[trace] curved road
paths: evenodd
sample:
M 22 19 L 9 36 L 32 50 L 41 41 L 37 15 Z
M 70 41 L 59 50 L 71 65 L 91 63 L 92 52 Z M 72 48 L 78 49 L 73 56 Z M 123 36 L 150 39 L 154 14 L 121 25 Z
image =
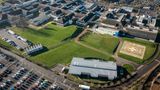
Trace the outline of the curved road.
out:
M 120 49 L 123 42 L 121 38 L 120 37 L 120 42 L 116 52 L 115 53 L 114 57 L 116 60 L 117 64 L 121 64 L 120 65 L 126 64 L 125 63 L 134 65 L 137 69 L 138 68 L 135 76 L 129 80 L 119 86 L 109 88 L 99 89 L 99 88 L 96 90 L 126 90 L 127 88 L 128 87 L 132 85 L 142 78 L 143 78 L 149 75 L 154 69 L 160 65 L 160 58 L 156 59 L 152 62 L 149 64 L 145 64 L 140 66 L 140 65 L 130 61 L 126 60 L 122 58 L 118 57 L 118 53 Z M 88 29 L 85 29 L 84 31 L 75 38 L 75 42 L 87 48 L 90 48 L 91 49 L 102 53 L 108 55 L 108 53 L 100 51 L 95 48 L 84 44 L 79 41 L 80 37 L 82 37 L 86 32 L 87 34 Z M 160 51 L 160 45 L 158 48 L 158 51 Z

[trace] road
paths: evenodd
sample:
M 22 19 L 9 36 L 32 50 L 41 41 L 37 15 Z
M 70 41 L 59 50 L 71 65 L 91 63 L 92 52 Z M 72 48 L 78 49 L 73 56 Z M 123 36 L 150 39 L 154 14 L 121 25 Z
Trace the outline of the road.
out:
M 17 59 L 22 62 L 30 68 L 35 69 L 35 70 L 40 72 L 40 73 L 44 74 L 53 80 L 58 81 L 56 82 L 60 83 L 65 86 L 68 87 L 68 90 L 77 90 L 78 84 L 77 84 L 74 82 L 68 80 L 61 76 L 56 74 L 50 70 L 45 69 L 39 66 L 38 65 L 31 62 L 26 59 L 19 56 L 13 53 L 2 48 L 0 48 L 0 50 L 4 53 L 16 58 Z M 143 77 L 149 75 L 159 64 L 160 66 L 160 56 L 158 59 L 153 61 L 152 63 L 143 65 L 142 67 L 138 69 L 137 74 L 135 77 L 129 80 L 123 84 L 122 84 L 119 86 L 114 87 L 110 88 L 105 88 L 100 90 L 118 90 L 116 89 L 120 90 L 124 90 L 124 87 L 132 85 L 134 82 Z M 87 32 L 87 30 L 84 30 L 75 40 L 77 43 L 82 44 L 80 43 L 79 42 L 79 38 Z M 132 63 L 127 60 L 121 59 L 122 58 L 117 58 L 118 61 L 119 59 L 119 63 L 127 63 L 125 62 L 133 64 L 135 63 Z M 94 50 L 97 51 L 97 49 L 93 48 L 92 48 L 89 46 L 83 45 L 83 46 Z M 106 56 L 108 54 L 107 52 Z M 98 52 L 100 52 L 99 50 Z
M 17 46 L 18 45 L 20 48 L 24 48 L 23 49 L 29 46 L 28 45 L 28 44 L 23 41 L 16 38 L 15 35 L 9 34 L 7 31 L 7 29 L 3 29 L 1 30 L 0 31 L 0 37 L 6 38 L 15 42 Z
M 120 37 L 120 42 L 118 47 L 117 50 L 113 56 L 116 60 L 116 62 L 117 64 L 122 66 L 124 64 L 130 64 L 134 66 L 136 68 L 138 68 L 136 73 L 137 73 L 134 77 L 124 83 L 119 86 L 109 88 L 99 89 L 99 88 L 96 90 L 107 90 L 105 89 L 110 90 L 124 90 L 129 86 L 130 86 L 138 80 L 144 77 L 149 75 L 156 67 L 160 65 L 160 57 L 149 64 L 145 64 L 140 66 L 140 65 L 130 61 L 126 60 L 122 58 L 118 57 L 118 53 L 123 43 L 123 41 Z M 100 51 L 95 48 L 82 43 L 79 41 L 82 36 L 86 33 L 87 33 L 88 29 L 86 29 L 80 34 L 78 34 L 80 35 L 76 37 L 75 40 L 76 43 L 81 45 L 87 48 L 89 48 L 98 52 L 102 53 L 106 55 L 108 55 L 108 53 L 103 53 L 105 52 Z M 160 49 L 159 47 L 158 50 Z
M 124 83 L 119 86 L 117 86 L 109 88 L 104 88 L 100 90 L 126 90 L 126 87 L 131 86 L 134 82 L 137 83 L 135 81 L 139 80 L 144 77 L 149 75 L 156 67 L 160 65 L 160 62 L 156 60 L 152 62 L 152 63 L 144 65 L 143 67 L 138 70 L 136 76 Z
M 56 74 L 50 70 L 48 70 L 42 67 L 38 66 L 38 65 L 31 62 L 26 59 L 19 56 L 13 53 L 2 48 L 0 48 L 0 51 L 15 58 L 21 62 L 27 67 L 31 69 L 33 69 L 37 71 L 43 75 L 46 74 L 44 75 L 49 77 L 46 77 L 57 82 L 58 83 L 59 83 L 64 86 L 68 88 L 68 90 L 77 90 L 78 84 L 75 83 L 71 81 L 67 80 L 63 77 L 59 75 Z M 64 83 L 65 81 L 65 85 Z
M 158 77 L 160 76 L 160 73 L 155 77 L 154 78 L 152 81 L 150 89 L 152 90 L 153 86 L 153 85 Z
M 136 81 L 141 79 L 142 78 L 147 76 L 148 77 L 151 73 L 153 71 L 160 65 L 160 56 L 156 55 L 156 59 L 153 61 L 151 63 L 142 65 L 141 68 L 138 69 L 137 72 L 136 76 L 124 83 L 119 86 L 114 87 L 110 88 L 105 88 L 101 90 L 107 90 L 105 89 L 110 90 L 123 90 L 127 89 L 123 87 L 128 87 L 132 85 L 134 84 L 132 83 L 136 83 Z M 158 51 L 160 51 L 160 45 L 158 48 Z
M 118 52 L 119 53 L 121 48 L 123 44 L 123 42 L 122 38 L 119 38 L 119 44 L 116 51 L 114 55 L 115 60 L 116 58 L 116 63 L 119 65 L 123 66 L 124 64 L 128 64 L 132 65 L 136 68 L 138 68 L 140 65 L 136 63 L 125 59 L 118 56 Z

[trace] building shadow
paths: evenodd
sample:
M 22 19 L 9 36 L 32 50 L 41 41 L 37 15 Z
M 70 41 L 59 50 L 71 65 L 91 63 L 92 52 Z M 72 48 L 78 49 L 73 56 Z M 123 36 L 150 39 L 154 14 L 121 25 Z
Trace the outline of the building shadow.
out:
M 11 24 L 9 22 L 5 22 L 0 24 L 0 30 L 2 28 L 11 27 Z
M 70 36 L 62 40 L 63 41 L 64 41 L 75 38 L 76 37 L 83 31 L 83 28 L 81 28 L 77 27 L 77 30 Z

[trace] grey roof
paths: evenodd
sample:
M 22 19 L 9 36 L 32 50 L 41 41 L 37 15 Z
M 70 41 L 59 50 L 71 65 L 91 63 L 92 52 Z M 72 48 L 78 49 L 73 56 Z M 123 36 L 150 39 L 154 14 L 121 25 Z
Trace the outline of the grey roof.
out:
M 96 59 L 86 60 L 82 58 L 78 58 L 74 57 L 72 60 L 72 63 L 71 61 L 69 72 L 70 74 L 81 75 L 81 73 L 86 73 L 91 75 L 91 77 L 96 77 L 100 76 L 109 77 L 107 78 L 111 80 L 117 77 L 117 67 L 116 63 L 110 61 L 106 62 L 97 60 Z
M 33 19 L 32 22 L 32 23 L 36 25 L 40 25 L 43 24 L 43 23 L 48 21 L 51 17 L 50 16 L 42 15 L 38 17 Z

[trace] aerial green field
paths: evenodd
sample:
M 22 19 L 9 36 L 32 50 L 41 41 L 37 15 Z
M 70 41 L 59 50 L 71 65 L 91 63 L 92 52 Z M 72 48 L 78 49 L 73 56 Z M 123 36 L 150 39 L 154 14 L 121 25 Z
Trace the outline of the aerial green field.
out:
M 54 49 L 52 49 L 47 52 L 40 54 L 36 56 L 30 57 L 31 60 L 37 63 L 45 65 L 48 67 L 52 67 L 54 65 L 58 63 L 65 64 L 69 64 L 71 61 L 73 57 L 88 57 L 101 58 L 107 60 L 112 60 L 114 59 L 110 56 L 107 56 L 100 53 L 94 51 L 90 49 L 84 47 L 77 44 L 72 41 L 70 42 L 65 44 L 61 46 Z
M 86 44 L 101 50 L 107 52 L 111 54 L 113 54 L 115 50 L 118 45 L 119 41 L 118 38 L 116 38 L 112 36 L 108 35 L 104 35 L 93 33 L 90 32 L 90 33 L 83 37 L 81 41 L 82 42 Z
M 29 57 L 30 60 L 34 62 L 42 65 L 46 67 L 50 68 L 55 65 L 58 64 L 69 64 L 71 61 L 73 57 L 85 57 L 100 58 L 106 60 L 115 60 L 110 56 L 108 54 L 108 56 L 92 50 L 84 47 L 77 44 L 72 40 L 70 39 L 68 42 L 64 43 L 63 43 L 57 47 L 53 48 L 49 48 L 61 43 L 64 40 L 72 35 L 77 30 L 76 26 L 72 26 L 64 27 L 52 24 L 49 24 L 48 26 L 43 29 L 39 30 L 35 30 L 30 28 L 26 28 L 24 29 L 15 27 L 11 28 L 11 30 L 25 38 L 34 43 L 40 43 L 48 48 L 48 51 L 42 53 L 35 56 L 33 56 Z
M 124 64 L 123 67 L 124 68 L 129 72 L 127 73 L 131 73 L 130 74 L 135 70 L 133 66 L 129 64 Z
M 134 61 L 135 62 L 139 64 L 142 64 L 153 55 L 156 50 L 156 44 L 151 42 L 138 39 L 137 39 L 123 38 L 124 41 L 128 41 L 142 45 L 144 45 L 146 48 L 145 55 L 144 53 L 144 57 L 145 58 L 141 59 L 127 55 L 120 53 L 118 54 L 119 56 L 128 60 Z
M 0 0 L 0 3 L 4 2 L 4 0 Z
M 36 44 L 39 43 L 47 47 L 48 48 L 49 48 L 59 43 L 65 39 L 73 34 L 76 30 L 76 26 L 72 26 L 64 27 L 56 25 L 50 24 L 47 26 L 48 27 L 40 30 L 36 30 L 29 28 L 23 28 L 25 29 L 14 27 L 10 29 L 12 30 L 17 34 L 18 34 L 32 42 Z
M 9 50 L 20 55 L 23 53 L 19 52 L 21 51 L 12 46 L 8 43 L 6 42 L 1 39 L 0 40 L 0 46 Z
M 14 48 L 10 45 L 8 45 L 10 44 L 6 42 L 1 39 L 0 40 L 0 45 L 3 46 L 4 46 L 9 49 L 13 49 Z

